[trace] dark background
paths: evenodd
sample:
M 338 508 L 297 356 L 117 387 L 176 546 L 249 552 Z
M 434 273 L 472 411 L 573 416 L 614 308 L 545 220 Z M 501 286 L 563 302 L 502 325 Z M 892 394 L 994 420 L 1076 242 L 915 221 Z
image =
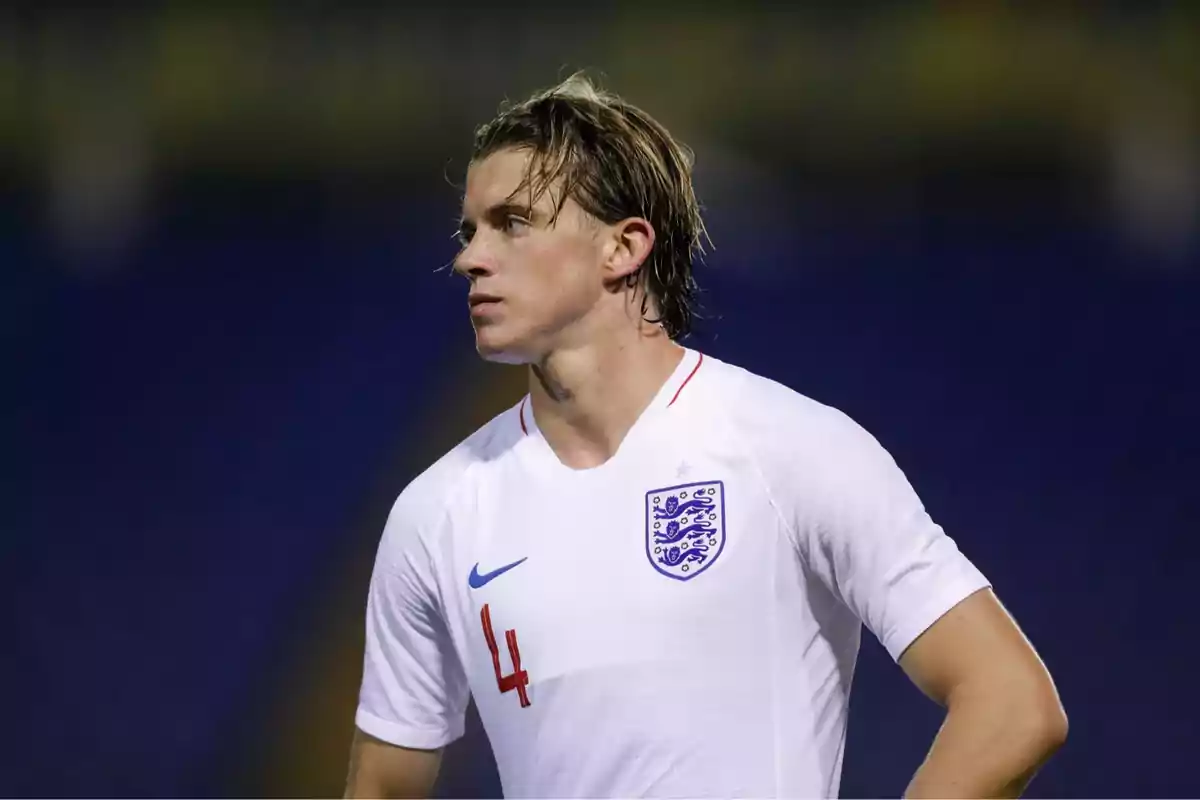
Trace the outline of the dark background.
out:
M 652 112 L 694 147 L 714 248 L 699 274 L 707 313 L 689 344 L 782 382 L 854 416 L 891 450 L 936 517 L 989 576 L 1054 673 L 1073 725 L 1068 744 L 1030 787 L 1033 797 L 1195 797 L 1200 699 L 1190 648 L 1196 627 L 1194 538 L 1200 530 L 1200 14 L 1184 3 L 1027 5 L 925 3 L 770 11 L 619 5 L 600 10 L 447 6 L 438 12 L 372 7 L 250 5 L 240 12 L 186 3 L 97 11 L 54 5 L 0 11 L 0 318 L 6 369 L 3 504 L 0 794 L 31 796 L 327 796 L 340 794 L 359 678 L 366 579 L 388 506 L 410 478 L 523 392 L 522 372 L 476 361 L 460 281 L 446 272 L 470 133 L 506 97 L 519 97 L 583 67 Z M 923 755 L 941 717 L 867 636 L 856 680 L 842 789 L 845 796 L 898 796 Z M 489 747 L 476 722 L 444 763 L 442 796 L 487 796 L 498 792 Z

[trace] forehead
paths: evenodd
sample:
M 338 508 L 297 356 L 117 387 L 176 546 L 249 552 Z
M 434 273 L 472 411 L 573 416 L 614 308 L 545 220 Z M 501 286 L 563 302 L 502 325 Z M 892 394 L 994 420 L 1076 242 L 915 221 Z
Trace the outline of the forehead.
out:
M 468 169 L 463 204 L 464 217 L 475 217 L 484 214 L 489 208 L 513 199 L 515 194 L 527 175 L 532 154 L 528 149 L 510 149 L 499 150 L 481 160 L 472 162 Z

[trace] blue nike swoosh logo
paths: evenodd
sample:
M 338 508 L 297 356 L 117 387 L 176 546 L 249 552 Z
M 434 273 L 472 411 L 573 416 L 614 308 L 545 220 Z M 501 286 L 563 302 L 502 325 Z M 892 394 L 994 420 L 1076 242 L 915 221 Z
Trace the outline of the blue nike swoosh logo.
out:
M 496 578 L 526 561 L 528 556 L 487 573 L 481 574 L 478 571 L 478 563 L 473 567 L 468 579 L 468 585 L 473 589 L 479 589 L 491 581 Z

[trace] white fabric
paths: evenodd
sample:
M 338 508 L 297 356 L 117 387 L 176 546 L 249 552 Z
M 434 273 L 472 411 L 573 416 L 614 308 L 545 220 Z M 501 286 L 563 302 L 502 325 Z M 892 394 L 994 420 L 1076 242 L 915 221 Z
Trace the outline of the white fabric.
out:
M 988 582 L 930 518 L 900 470 L 879 443 L 845 415 L 744 370 L 690 350 L 610 461 L 592 470 L 574 471 L 561 464 L 538 431 L 526 401 L 502 414 L 434 465 L 402 492 L 384 530 L 369 594 L 366 656 L 357 725 L 369 734 L 404 747 L 438 748 L 461 735 L 468 692 L 473 694 L 492 745 L 506 796 L 579 797 L 832 797 L 838 794 L 851 680 L 864 622 L 895 659 L 941 615 Z M 662 563 L 666 546 L 652 537 L 679 535 L 662 516 L 672 495 L 678 503 L 694 502 L 681 527 L 707 525 L 693 542 L 708 548 L 683 568 Z M 480 616 L 487 605 L 503 677 L 514 671 L 506 631 L 514 631 L 529 705 L 515 688 L 502 693 Z M 521 561 L 476 589 L 467 584 L 473 569 L 484 575 Z

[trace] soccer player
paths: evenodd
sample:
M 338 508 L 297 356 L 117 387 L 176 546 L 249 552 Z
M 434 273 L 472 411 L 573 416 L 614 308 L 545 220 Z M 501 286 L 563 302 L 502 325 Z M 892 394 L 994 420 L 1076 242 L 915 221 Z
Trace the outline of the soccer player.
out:
M 851 680 L 864 623 L 921 690 L 946 708 L 945 721 L 907 790 L 910 796 L 1016 796 L 1066 736 L 1066 719 L 1051 677 L 984 577 L 926 512 L 904 475 L 878 441 L 843 414 L 760 376 L 678 344 L 689 331 L 694 290 L 692 267 L 704 235 L 686 150 L 651 116 L 577 76 L 504 111 L 477 131 L 466 180 L 456 270 L 469 281 L 468 303 L 479 353 L 486 359 L 529 366 L 529 394 L 436 462 L 399 495 L 385 526 L 368 592 L 366 654 L 347 788 L 348 796 L 425 796 L 432 790 L 443 748 L 462 734 L 468 695 L 473 695 L 492 746 L 505 795 L 559 797 L 826 797 L 838 795 Z

